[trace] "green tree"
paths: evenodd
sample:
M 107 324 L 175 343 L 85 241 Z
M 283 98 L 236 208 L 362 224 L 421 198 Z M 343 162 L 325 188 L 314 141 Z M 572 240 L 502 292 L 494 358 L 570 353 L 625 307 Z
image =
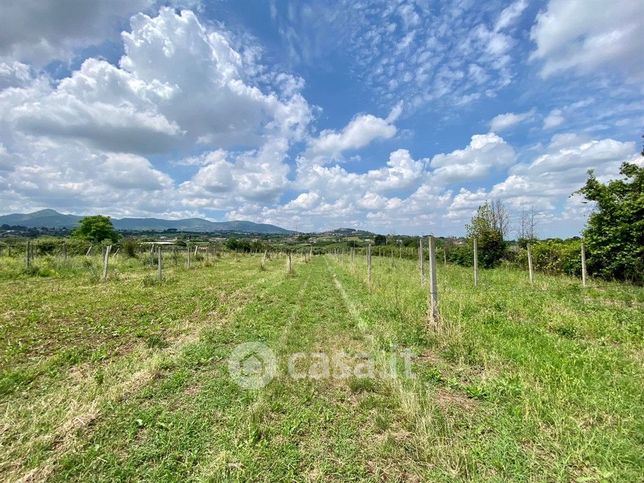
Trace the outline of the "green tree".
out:
M 99 215 L 94 216 L 90 216 L 82 218 L 79 225 L 73 232 L 72 236 L 86 240 L 94 243 L 98 243 L 109 240 L 114 243 L 118 241 L 119 235 L 117 231 L 115 230 L 109 217 Z
M 386 236 L 378 234 L 378 235 L 375 236 L 374 240 L 374 244 L 377 246 L 386 245 L 387 241 Z
M 588 249 L 588 267 L 590 272 L 603 277 L 634 281 L 641 284 L 644 278 L 644 168 L 631 163 L 623 163 L 620 172 L 625 178 L 602 183 L 595 177 L 592 170 L 588 171 L 589 177 L 584 187 L 578 191 L 588 200 L 596 203 L 595 211 L 590 216 L 584 231 L 585 242 Z
M 480 206 L 476 214 L 472 219 L 470 224 L 466 225 L 466 231 L 471 244 L 475 237 L 477 241 L 478 251 L 478 260 L 482 267 L 489 268 L 496 266 L 503 256 L 505 252 L 505 246 L 504 237 L 508 228 L 508 214 L 503 204 L 499 201 L 494 201 L 491 203 L 487 202 Z

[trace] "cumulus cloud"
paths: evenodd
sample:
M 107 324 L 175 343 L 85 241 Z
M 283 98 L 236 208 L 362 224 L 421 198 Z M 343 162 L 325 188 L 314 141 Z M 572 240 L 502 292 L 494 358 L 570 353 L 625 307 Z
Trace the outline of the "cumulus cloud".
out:
M 38 93 L 6 113 L 7 119 L 13 122 L 15 128 L 33 135 L 67 137 L 83 140 L 101 149 L 134 151 L 140 154 L 160 152 L 182 145 L 200 144 L 205 148 L 212 146 L 227 148 L 237 146 L 255 147 L 263 143 L 266 133 L 291 138 L 302 136 L 311 118 L 309 106 L 298 92 L 282 99 L 273 93 L 265 93 L 246 82 L 244 72 L 248 67 L 222 34 L 208 31 L 190 10 L 177 15 L 170 9 L 163 8 L 155 18 L 139 13 L 132 20 L 132 30 L 123 34 L 125 53 L 118 68 L 105 61 L 91 58 L 85 61 L 80 69 L 54 87 Z
M 163 8 L 156 17 L 138 13 L 131 19 L 131 31 L 123 33 L 125 53 L 117 66 L 96 58 L 86 59 L 78 69 L 56 84 L 44 75 L 34 77 L 30 68 L 18 62 L 0 64 L 0 133 L 2 141 L 1 169 L 11 171 L 4 179 L 7 198 L 40 200 L 42 204 L 62 208 L 75 197 L 89 207 L 102 200 L 111 211 L 120 209 L 105 200 L 108 193 L 133 191 L 164 193 L 137 198 L 129 195 L 118 196 L 118 203 L 140 211 L 159 209 L 164 199 L 186 209 L 230 207 L 242 201 L 274 202 L 288 185 L 289 168 L 286 159 L 291 144 L 305 136 L 312 116 L 310 107 L 299 91 L 303 84 L 298 78 L 279 72 L 268 72 L 256 63 L 256 57 L 244 55 L 232 47 L 225 33 L 202 25 L 194 13 Z M 178 163 L 200 167 L 192 177 L 176 187 L 171 177 L 150 162 L 148 156 L 157 152 L 171 158 L 178 153 L 194 151 L 195 146 L 203 153 L 181 158 Z M 348 140 L 356 133 L 349 130 Z M 62 202 L 64 192 L 69 200 Z
M 323 130 L 317 137 L 310 139 L 306 152 L 299 159 L 299 164 L 307 164 L 314 163 L 323 164 L 338 160 L 345 151 L 362 148 L 374 141 L 380 139 L 389 139 L 396 135 L 397 129 L 393 123 L 398 118 L 402 109 L 401 104 L 397 104 L 386 119 L 380 118 L 370 114 L 362 114 L 355 116 L 341 131 L 329 130 Z
M 576 134 L 555 135 L 549 144 L 531 160 L 512 165 L 506 178 L 495 184 L 488 190 L 481 188 L 471 190 L 463 188 L 455 195 L 448 209 L 447 218 L 455 222 L 466 223 L 480 204 L 493 199 L 504 200 L 509 208 L 516 213 L 527 207 L 534 207 L 542 218 L 548 220 L 550 230 L 563 230 L 567 232 L 582 229 L 588 207 L 582 209 L 578 201 L 570 202 L 569 197 L 582 186 L 587 178 L 587 169 L 593 169 L 598 177 L 603 180 L 613 179 L 619 176 L 619 168 L 623 162 L 639 159 L 635 143 L 617 141 L 609 138 L 597 140 Z M 561 205 L 567 206 L 562 212 Z
M 527 112 L 521 113 L 510 113 L 512 112 L 497 115 L 491 120 L 490 125 L 490 130 L 494 132 L 500 132 L 508 129 L 518 124 L 531 119 L 534 115 L 535 112 L 534 109 Z
M 131 154 L 123 153 L 111 153 L 106 155 L 104 160 L 96 169 L 98 173 L 98 178 L 104 181 L 109 186 L 119 189 L 134 189 L 144 191 L 159 190 L 165 188 L 171 187 L 173 183 L 172 179 L 166 174 L 154 168 L 150 162 L 145 158 Z
M 484 178 L 491 173 L 494 169 L 506 167 L 513 163 L 516 157 L 515 150 L 499 136 L 493 133 L 472 136 L 470 144 L 465 148 L 446 154 L 439 154 L 432 157 L 430 165 L 433 170 L 433 177 L 436 181 L 445 182 L 452 182 Z
M 537 45 L 530 58 L 544 62 L 541 71 L 544 78 L 560 72 L 569 71 L 587 73 L 599 70 L 606 71 L 618 71 L 630 78 L 641 80 L 644 75 L 644 52 L 641 48 L 641 36 L 644 29 L 644 3 L 639 0 L 617 0 L 611 3 L 609 8 L 603 0 L 550 0 L 545 10 L 540 12 L 531 33 L 531 38 Z

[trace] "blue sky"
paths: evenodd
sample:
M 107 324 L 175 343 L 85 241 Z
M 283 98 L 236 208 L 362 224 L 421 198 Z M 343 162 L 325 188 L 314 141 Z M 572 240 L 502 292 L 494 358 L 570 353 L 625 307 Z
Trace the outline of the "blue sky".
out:
M 308 231 L 342 227 L 363 228 L 385 233 L 461 234 L 478 205 L 488 200 L 502 200 L 511 213 L 514 230 L 525 210 L 537 212 L 537 231 L 542 237 L 578 235 L 591 208 L 572 193 L 582 186 L 589 168 L 604 180 L 617 177 L 622 161 L 640 162 L 640 138 L 643 132 L 644 3 L 636 0 L 452 1 L 325 1 L 69 0 L 65 2 L 28 0 L 0 5 L 0 213 L 49 208 L 79 214 L 102 213 L 114 216 L 203 217 L 215 220 L 244 219 Z

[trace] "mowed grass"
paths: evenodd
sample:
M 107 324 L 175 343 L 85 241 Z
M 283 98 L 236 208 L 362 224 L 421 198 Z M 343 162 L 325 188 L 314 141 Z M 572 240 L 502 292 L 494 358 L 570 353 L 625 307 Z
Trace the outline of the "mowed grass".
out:
M 65 268 L 48 259 L 48 278 L 18 273 L 20 261 L 6 263 L 0 285 L 0 479 L 11 481 L 26 477 L 33 480 L 264 481 L 428 480 L 637 481 L 644 472 L 642 348 L 644 291 L 636 287 L 603 283 L 583 289 L 576 279 L 538 275 L 532 287 L 523 272 L 499 269 L 481 272 L 479 287 L 473 288 L 470 269 L 439 265 L 440 332 L 426 330 L 427 293 L 414 262 L 374 257 L 372 287 L 367 287 L 365 258 L 318 256 L 307 262 L 297 257 L 292 275 L 286 274 L 284 258 L 272 259 L 262 269 L 259 256 L 226 256 L 196 263 L 190 270 L 167 261 L 164 282 L 154 283 L 154 269 L 137 260 L 115 261 L 111 280 L 101 283 L 88 262 L 74 261 Z M 238 343 L 263 342 L 279 359 L 279 374 L 263 389 L 247 390 L 237 385 L 228 373 L 228 358 Z M 297 352 L 334 354 L 343 352 L 353 361 L 374 360 L 379 371 L 368 376 L 291 378 L 286 368 L 289 356 Z M 413 352 L 413 378 L 404 374 L 400 357 L 396 358 L 397 378 L 382 370 L 403 349 Z

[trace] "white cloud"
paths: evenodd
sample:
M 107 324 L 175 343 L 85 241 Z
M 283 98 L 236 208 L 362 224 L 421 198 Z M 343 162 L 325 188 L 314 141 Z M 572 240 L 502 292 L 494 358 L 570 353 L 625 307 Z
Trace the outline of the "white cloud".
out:
M 506 167 L 513 163 L 516 157 L 515 150 L 500 137 L 493 133 L 472 136 L 470 144 L 465 149 L 457 150 L 447 154 L 438 154 L 433 157 L 430 164 L 433 170 L 433 179 L 440 182 L 447 183 L 484 178 L 495 169 Z
M 311 118 L 310 107 L 298 92 L 281 100 L 274 92 L 266 94 L 245 82 L 245 70 L 252 71 L 257 66 L 246 64 L 221 33 L 207 30 L 189 10 L 178 15 L 165 7 L 154 19 L 140 13 L 132 18 L 132 31 L 123 33 L 125 52 L 118 68 L 104 61 L 91 58 L 84 62 L 81 68 L 56 86 L 33 95 L 4 115 L 16 129 L 35 135 L 79 139 L 103 150 L 125 150 L 140 153 L 162 152 L 174 147 L 199 144 L 205 147 L 255 147 L 263 143 L 267 134 L 295 139 L 302 136 Z
M 96 167 L 98 178 L 104 181 L 108 185 L 118 189 L 134 189 L 143 191 L 158 190 L 171 187 L 173 183 L 172 179 L 166 174 L 154 168 L 146 158 L 130 154 L 122 153 L 111 153 L 105 156 L 104 162 Z
M 562 111 L 559 109 L 554 109 L 544 118 L 543 127 L 545 129 L 551 129 L 556 127 L 562 124 L 565 120 Z
M 525 1 L 519 0 L 504 10 L 493 11 L 493 6 L 481 11 L 462 1 L 444 2 L 438 7 L 425 1 L 403 0 L 392 2 L 380 2 L 341 0 L 340 5 L 326 2 L 315 2 L 312 8 L 308 2 L 291 2 L 286 8 L 274 10 L 280 34 L 294 62 L 325 62 L 331 52 L 341 51 L 352 60 L 352 74 L 373 92 L 373 100 L 380 106 L 387 106 L 400 99 L 406 99 L 406 110 L 412 112 L 427 106 L 464 105 L 485 97 L 492 97 L 512 80 L 514 54 L 511 49 L 517 42 L 514 26 L 522 13 Z
M 8 61 L 6 62 L 0 62 L 0 91 L 7 88 L 14 87 L 22 87 L 30 83 L 32 79 L 30 66 L 17 61 Z
M 530 36 L 537 46 L 530 58 L 544 62 L 541 72 L 544 77 L 570 70 L 581 73 L 587 73 L 599 70 L 607 72 L 618 71 L 630 78 L 641 80 L 644 75 L 644 51 L 641 47 L 641 39 L 644 28 L 644 3 L 640 0 L 615 0 L 608 5 L 602 0 L 550 0 L 546 9 L 539 14 Z
M 490 125 L 490 130 L 493 132 L 500 132 L 508 129 L 520 123 L 531 119 L 534 115 L 535 112 L 534 109 L 527 112 L 521 113 L 510 113 L 512 112 L 497 115 L 491 120 Z
M 232 48 L 224 33 L 204 27 L 192 12 L 161 9 L 158 16 L 135 15 L 132 20 L 132 31 L 123 34 L 125 53 L 118 66 L 93 58 L 88 59 L 68 77 L 55 84 L 44 76 L 31 78 L 32 72 L 21 63 L 0 63 L 0 81 L 8 80 L 0 88 L 0 138 L 2 142 L 1 164 L 4 171 L 2 201 L 12 200 L 12 207 L 23 201 L 64 209 L 69 206 L 103 206 L 111 212 L 166 213 L 170 204 L 175 213 L 206 209 L 230 209 L 237 204 L 253 202 L 274 203 L 287 187 L 289 167 L 286 160 L 291 143 L 304 138 L 312 115 L 309 105 L 299 92 L 303 85 L 300 79 L 278 72 L 272 72 L 257 63 L 255 58 Z M 162 153 L 167 157 L 194 150 L 196 146 L 204 151 L 175 163 L 200 167 L 194 175 L 179 186 L 144 156 L 150 153 Z M 349 131 L 349 140 L 357 134 Z M 255 84 L 265 86 L 261 91 Z
M 525 9 L 527 8 L 528 4 L 526 0 L 517 0 L 504 9 L 500 14 L 498 18 L 495 26 L 495 30 L 498 31 L 511 27 L 518 20 Z
M 361 114 L 354 117 L 341 131 L 327 130 L 322 131 L 319 136 L 310 140 L 307 150 L 299 161 L 302 163 L 313 162 L 322 164 L 338 160 L 344 151 L 358 149 L 366 146 L 375 140 L 382 139 L 389 139 L 396 135 L 397 129 L 392 123 L 400 113 L 400 108 L 397 106 L 386 120 L 370 114 Z

